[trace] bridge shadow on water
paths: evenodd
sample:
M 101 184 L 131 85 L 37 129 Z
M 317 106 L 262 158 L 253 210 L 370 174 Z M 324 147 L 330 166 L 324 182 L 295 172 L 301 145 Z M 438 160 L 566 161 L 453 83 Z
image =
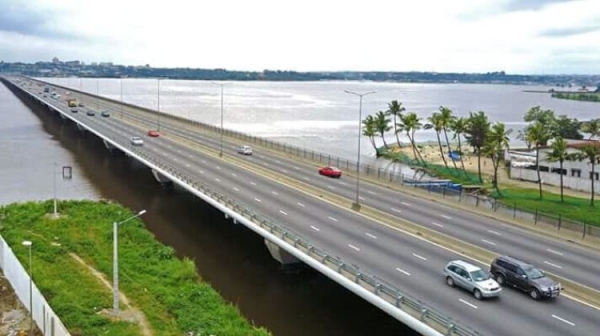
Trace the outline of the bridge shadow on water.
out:
M 203 279 L 211 283 L 225 299 L 237 306 L 248 319 L 257 325 L 266 327 L 275 335 L 416 335 L 417 333 L 319 273 L 310 269 L 292 273 L 282 271 L 279 264 L 270 257 L 261 237 L 241 225 L 235 225 L 221 213 L 199 199 L 177 187 L 170 189 L 162 187 L 156 182 L 147 168 L 117 151 L 110 153 L 95 135 L 81 133 L 72 122 L 63 120 L 46 109 L 30 102 L 25 102 L 43 122 L 43 128 L 73 154 L 81 173 L 89 179 L 102 197 L 117 201 L 134 210 L 148 209 L 148 213 L 142 218 L 145 224 L 160 241 L 175 248 L 179 256 L 186 256 L 194 259 Z

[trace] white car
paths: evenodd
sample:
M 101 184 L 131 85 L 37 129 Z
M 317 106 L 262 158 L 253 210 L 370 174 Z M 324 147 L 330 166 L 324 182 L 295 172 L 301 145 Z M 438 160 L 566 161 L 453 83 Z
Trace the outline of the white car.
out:
M 502 290 L 500 285 L 487 273 L 477 266 L 461 260 L 455 260 L 449 262 L 443 271 L 446 279 L 446 283 L 451 287 L 458 286 L 473 294 L 476 299 L 479 300 L 486 298 L 498 297 Z
M 253 152 L 251 147 L 246 145 L 244 145 L 238 148 L 238 152 L 239 154 L 248 155 L 252 155 Z
M 143 146 L 144 142 L 140 137 L 131 137 L 130 140 L 131 140 L 131 144 L 135 146 Z

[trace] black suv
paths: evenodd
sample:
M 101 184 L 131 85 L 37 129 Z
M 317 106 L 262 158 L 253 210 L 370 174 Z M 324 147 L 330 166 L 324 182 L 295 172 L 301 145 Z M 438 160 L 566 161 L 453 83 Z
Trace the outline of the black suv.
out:
M 561 288 L 561 284 L 548 277 L 540 270 L 528 263 L 512 257 L 506 256 L 500 256 L 493 261 L 490 268 L 490 272 L 500 285 L 509 285 L 528 293 L 530 297 L 536 300 L 543 298 L 555 298 L 559 296 Z

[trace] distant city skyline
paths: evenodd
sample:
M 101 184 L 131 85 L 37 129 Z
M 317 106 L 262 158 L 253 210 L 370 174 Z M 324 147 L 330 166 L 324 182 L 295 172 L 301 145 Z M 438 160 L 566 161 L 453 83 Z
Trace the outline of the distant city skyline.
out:
M 404 71 L 481 73 L 500 71 L 513 74 L 600 74 L 600 3 L 596 0 L 425 0 L 412 2 L 373 0 L 368 2 L 307 0 L 300 2 L 270 0 L 205 2 L 180 0 L 159 3 L 109 0 L 98 2 L 70 0 L 4 0 L 0 14 L 0 61 L 23 62 L 51 61 L 54 56 L 63 61 L 79 60 L 88 64 L 101 62 L 137 66 L 197 68 L 249 71 L 275 70 L 310 71 Z

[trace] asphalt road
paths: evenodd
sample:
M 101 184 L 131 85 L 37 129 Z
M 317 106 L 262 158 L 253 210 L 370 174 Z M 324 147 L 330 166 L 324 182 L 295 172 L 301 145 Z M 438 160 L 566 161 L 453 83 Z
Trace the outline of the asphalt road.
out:
M 145 142 L 143 149 L 221 192 L 236 199 L 262 214 L 300 234 L 328 252 L 360 267 L 368 273 L 375 274 L 389 283 L 416 297 L 448 315 L 488 335 L 596 335 L 600 327 L 600 311 L 562 297 L 554 301 L 533 302 L 527 295 L 505 288 L 499 300 L 477 301 L 468 293 L 458 289 L 449 287 L 444 283 L 442 268 L 450 260 L 462 258 L 458 255 L 418 238 L 387 227 L 352 211 L 333 205 L 262 176 L 229 164 L 223 160 L 190 149 L 164 137 L 152 138 L 145 136 L 146 130 L 135 128 L 114 118 L 90 117 L 81 112 L 71 115 L 110 138 L 125 143 L 134 135 L 144 138 Z M 427 202 L 424 213 L 414 218 L 436 218 L 438 224 L 446 224 L 444 228 L 463 220 L 469 220 L 470 214 L 463 214 L 467 219 L 447 208 L 435 214 L 431 204 Z M 343 193 L 343 184 L 332 184 L 347 181 L 326 179 L 315 174 L 314 167 L 299 166 L 296 170 L 293 165 L 286 170 L 299 172 L 297 176 L 301 179 L 300 171 L 305 171 L 305 177 L 323 187 L 331 186 Z M 382 188 L 364 186 L 365 201 L 377 202 L 375 196 L 385 199 L 390 191 Z M 407 208 L 399 208 L 403 217 L 421 207 L 418 199 L 408 199 L 400 204 Z M 510 228 L 503 228 L 501 232 L 496 222 L 494 230 L 502 235 L 492 234 L 494 239 L 506 235 Z M 69 110 L 62 102 L 46 99 L 69 115 Z M 255 163 L 267 155 L 260 154 L 248 159 Z M 283 158 L 270 158 L 282 162 Z

